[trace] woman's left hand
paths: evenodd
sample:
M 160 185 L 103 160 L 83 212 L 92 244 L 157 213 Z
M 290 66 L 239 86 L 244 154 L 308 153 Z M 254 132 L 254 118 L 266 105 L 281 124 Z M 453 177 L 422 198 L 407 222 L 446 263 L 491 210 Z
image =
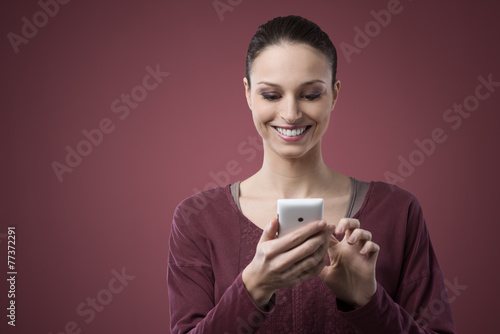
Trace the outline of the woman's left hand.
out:
M 356 308 L 365 305 L 375 293 L 377 288 L 377 283 L 375 275 L 376 262 L 380 248 L 377 244 L 371 241 L 372 237 L 371 233 L 360 228 L 360 222 L 356 219 L 343 218 L 339 222 L 335 229 L 335 234 L 338 236 L 346 233 L 341 242 L 333 235 L 330 236 L 328 255 L 330 259 L 330 264 L 324 267 L 320 275 L 321 278 L 336 296 L 339 299 Z

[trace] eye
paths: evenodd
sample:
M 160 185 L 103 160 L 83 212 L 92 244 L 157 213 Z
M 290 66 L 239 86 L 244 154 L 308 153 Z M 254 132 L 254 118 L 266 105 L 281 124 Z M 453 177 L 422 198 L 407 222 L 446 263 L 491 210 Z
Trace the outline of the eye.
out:
M 304 95 L 304 98 L 309 101 L 313 101 L 317 99 L 322 95 L 320 94 L 306 94 L 308 95 Z
M 282 97 L 278 94 L 272 93 L 263 93 L 261 94 L 264 99 L 270 101 L 277 101 L 277 100 Z

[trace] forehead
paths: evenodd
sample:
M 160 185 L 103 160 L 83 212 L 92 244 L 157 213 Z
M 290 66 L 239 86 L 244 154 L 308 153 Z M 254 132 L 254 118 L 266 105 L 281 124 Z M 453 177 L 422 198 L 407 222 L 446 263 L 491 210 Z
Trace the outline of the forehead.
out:
M 327 57 L 320 51 L 306 44 L 284 44 L 270 46 L 266 48 L 257 56 L 252 65 L 250 76 L 253 82 L 266 81 L 282 84 L 300 83 L 318 79 L 321 79 L 327 82 L 331 79 L 332 72 Z

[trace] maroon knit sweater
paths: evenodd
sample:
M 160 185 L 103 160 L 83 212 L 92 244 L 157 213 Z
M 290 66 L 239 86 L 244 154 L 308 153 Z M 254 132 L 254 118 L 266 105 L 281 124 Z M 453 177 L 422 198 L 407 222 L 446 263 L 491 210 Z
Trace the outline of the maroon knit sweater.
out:
M 241 273 L 253 258 L 262 230 L 246 218 L 237 207 L 231 195 L 229 185 L 197 193 L 181 202 L 174 213 L 170 242 L 168 265 L 168 291 L 170 303 L 171 333 L 211 333 L 215 334 L 236 333 L 354 333 L 400 334 L 405 333 L 455 333 L 455 326 L 442 273 L 433 250 L 419 202 L 414 195 L 398 187 L 382 182 L 371 182 L 361 209 L 353 216 L 361 222 L 361 227 L 371 232 L 380 249 L 376 267 L 377 291 L 369 303 L 358 309 L 351 309 L 336 297 L 319 278 L 309 280 L 297 286 L 278 290 L 273 297 L 268 310 L 261 310 L 254 304 L 242 282 Z

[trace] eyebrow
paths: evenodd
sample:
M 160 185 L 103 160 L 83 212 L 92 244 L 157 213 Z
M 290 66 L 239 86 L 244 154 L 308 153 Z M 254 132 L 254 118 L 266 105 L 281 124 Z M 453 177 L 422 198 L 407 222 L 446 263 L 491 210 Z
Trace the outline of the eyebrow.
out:
M 317 79 L 302 83 L 300 86 L 301 87 L 309 85 L 316 83 L 321 83 L 326 84 L 323 80 Z M 280 85 L 275 83 L 265 81 L 261 81 L 256 84 L 263 84 L 274 87 L 280 87 Z

